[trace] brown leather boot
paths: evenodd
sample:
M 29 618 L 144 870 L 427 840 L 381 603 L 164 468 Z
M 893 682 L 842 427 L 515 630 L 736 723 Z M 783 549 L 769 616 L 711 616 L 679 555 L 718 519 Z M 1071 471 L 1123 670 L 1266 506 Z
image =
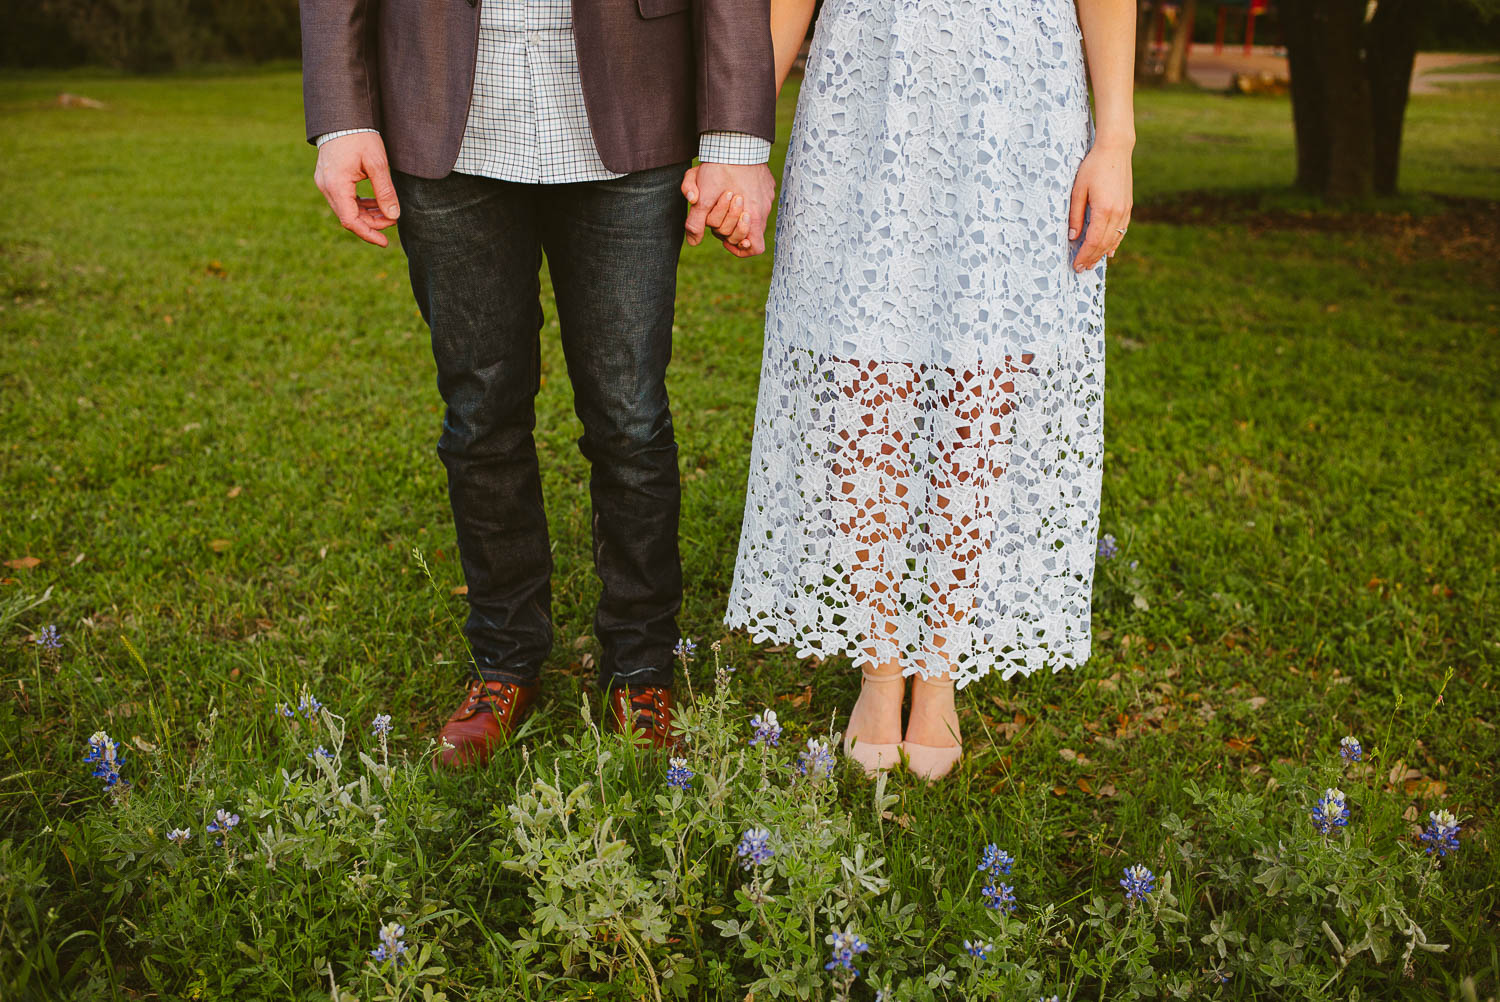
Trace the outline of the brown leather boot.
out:
M 618 685 L 611 689 L 607 698 L 608 722 L 613 731 L 624 731 L 628 725 L 634 733 L 645 736 L 653 748 L 664 749 L 676 747 L 678 740 L 672 726 L 672 695 L 670 689 L 658 686 L 634 686 Z
M 495 750 L 504 745 L 531 710 L 539 691 L 538 684 L 522 685 L 476 679 L 470 682 L 465 699 L 438 734 L 443 747 L 434 762 L 446 768 L 457 769 L 486 764 Z

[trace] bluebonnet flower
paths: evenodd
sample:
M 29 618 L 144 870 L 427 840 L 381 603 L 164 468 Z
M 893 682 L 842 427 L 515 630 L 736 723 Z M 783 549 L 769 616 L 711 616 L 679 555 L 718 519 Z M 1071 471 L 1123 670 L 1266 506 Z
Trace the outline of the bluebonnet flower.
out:
M 1010 875 L 1014 861 L 1012 856 L 1006 851 L 999 849 L 998 845 L 991 843 L 986 846 L 977 869 L 997 875 Z
M 1228 982 L 1232 976 L 1232 972 L 1219 967 L 1215 967 L 1204 970 L 1211 984 L 1223 984 Z
M 334 758 L 333 753 L 329 751 L 326 747 L 319 745 L 315 750 L 315 752 L 308 755 L 307 758 L 315 760 L 320 758 L 331 762 Z
M 1060 1002 L 1060 997 L 1056 994 L 1049 997 L 1045 996 L 1039 997 L 1038 1002 Z
M 994 948 L 993 943 L 984 941 L 974 941 L 964 940 L 964 946 L 968 954 L 972 957 L 983 960 Z
M 384 737 L 389 734 L 391 727 L 391 716 L 388 714 L 379 714 L 373 719 L 371 733 L 377 736 Z
M 762 828 L 750 828 L 744 832 L 737 848 L 737 852 L 743 868 L 749 869 L 769 861 L 774 855 L 774 851 L 769 847 L 770 832 Z
M 273 711 L 274 715 L 287 718 L 291 718 L 295 716 L 295 712 L 288 703 L 278 702 Z
M 1457 817 L 1445 809 L 1429 813 L 1429 823 L 1419 836 L 1421 840 L 1428 843 L 1426 851 L 1430 856 L 1435 852 L 1440 857 L 1444 857 L 1450 852 L 1456 852 L 1459 847 L 1457 836 L 1461 828 Z
M 1316 803 L 1311 813 L 1312 819 L 1320 834 L 1327 836 L 1339 827 L 1346 827 L 1348 823 L 1349 813 L 1343 792 L 1334 788 L 1327 788 L 1322 799 Z
M 56 625 L 48 625 L 35 638 L 36 645 L 43 650 L 52 651 L 60 650 L 62 643 Z
M 101 730 L 93 734 L 89 739 L 89 750 L 83 762 L 96 764 L 92 776 L 102 779 L 106 789 L 113 787 L 121 781 L 120 768 L 124 760 L 119 753 L 119 743 L 112 740 L 108 734 Z
M 1008 913 L 1014 912 L 1017 906 L 1013 887 L 995 879 L 992 883 L 981 888 L 985 906 L 992 909 L 1001 910 Z
M 169 830 L 166 834 L 166 838 L 170 841 L 179 845 L 183 845 L 191 838 L 191 834 L 190 830 L 183 828 L 176 828 Z
M 215 819 L 206 826 L 206 831 L 210 834 L 216 834 L 221 836 L 215 840 L 215 846 L 223 846 L 231 833 L 233 828 L 239 824 L 240 816 L 225 809 L 217 809 Z
M 1118 546 L 1115 537 L 1111 534 L 1106 534 L 1099 540 L 1097 550 L 1098 557 L 1105 560 L 1113 559 L 1118 554 Z
M 304 691 L 300 698 L 297 710 L 309 720 L 315 719 L 318 712 L 324 706 L 314 696 Z
M 378 932 L 379 944 L 374 950 L 370 951 L 372 958 L 378 963 L 383 963 L 389 960 L 399 964 L 404 961 L 407 947 L 402 938 L 405 932 L 404 926 L 391 922 L 382 926 Z
M 1127 902 L 1132 905 L 1144 899 L 1155 890 L 1155 875 L 1143 865 L 1138 864 L 1125 868 L 1124 876 L 1119 882 L 1123 889 Z
M 798 774 L 815 779 L 831 778 L 835 763 L 834 756 L 827 742 L 809 737 L 806 751 L 800 753 L 797 768 Z
M 675 657 L 681 660 L 692 660 L 696 654 L 697 646 L 695 642 L 687 638 L 680 638 L 673 652 Z
M 825 964 L 825 971 L 840 968 L 851 972 L 857 977 L 860 971 L 852 964 L 856 956 L 868 950 L 868 944 L 851 930 L 840 931 L 836 930 L 824 939 L 832 946 L 831 960 Z
M 668 786 L 687 790 L 695 773 L 687 767 L 686 759 L 681 757 L 672 757 L 669 761 L 669 768 L 666 775 L 666 782 Z
M 782 730 L 774 710 L 766 710 L 752 717 L 751 723 L 753 730 L 753 734 L 749 744 L 753 746 L 763 743 L 767 745 L 778 746 Z
M 1358 762 L 1362 760 L 1363 750 L 1360 742 L 1352 736 L 1346 736 L 1340 740 L 1340 756 L 1347 761 Z

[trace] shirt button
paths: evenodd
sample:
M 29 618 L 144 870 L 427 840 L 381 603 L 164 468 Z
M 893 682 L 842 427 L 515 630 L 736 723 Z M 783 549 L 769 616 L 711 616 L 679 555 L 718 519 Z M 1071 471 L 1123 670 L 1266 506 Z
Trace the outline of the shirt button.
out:
M 542 41 L 542 36 L 540 32 L 533 31 L 528 33 L 528 43 L 534 46 L 540 45 Z

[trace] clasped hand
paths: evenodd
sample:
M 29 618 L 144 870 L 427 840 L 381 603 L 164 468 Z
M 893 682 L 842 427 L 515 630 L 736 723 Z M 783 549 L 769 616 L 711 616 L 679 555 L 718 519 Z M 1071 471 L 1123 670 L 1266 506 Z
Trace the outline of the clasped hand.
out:
M 702 242 L 706 232 L 712 232 L 730 253 L 742 258 L 758 255 L 765 251 L 765 229 L 775 197 L 775 180 L 767 165 L 734 165 L 702 162 L 685 172 L 681 190 L 691 206 L 685 225 L 689 245 L 696 246 Z

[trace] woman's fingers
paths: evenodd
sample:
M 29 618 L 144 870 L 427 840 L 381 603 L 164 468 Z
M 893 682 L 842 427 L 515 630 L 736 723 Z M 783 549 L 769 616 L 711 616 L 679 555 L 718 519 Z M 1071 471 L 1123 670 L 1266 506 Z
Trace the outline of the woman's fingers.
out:
M 725 190 L 706 216 L 706 224 L 714 231 L 716 235 L 723 236 L 721 231 L 726 218 L 732 218 L 733 207 L 736 202 L 743 202 L 733 193 Z
M 1071 192 L 1068 219 L 1068 237 L 1070 241 L 1078 239 L 1083 229 L 1085 214 L 1088 198 L 1088 187 L 1081 175 L 1076 180 Z

